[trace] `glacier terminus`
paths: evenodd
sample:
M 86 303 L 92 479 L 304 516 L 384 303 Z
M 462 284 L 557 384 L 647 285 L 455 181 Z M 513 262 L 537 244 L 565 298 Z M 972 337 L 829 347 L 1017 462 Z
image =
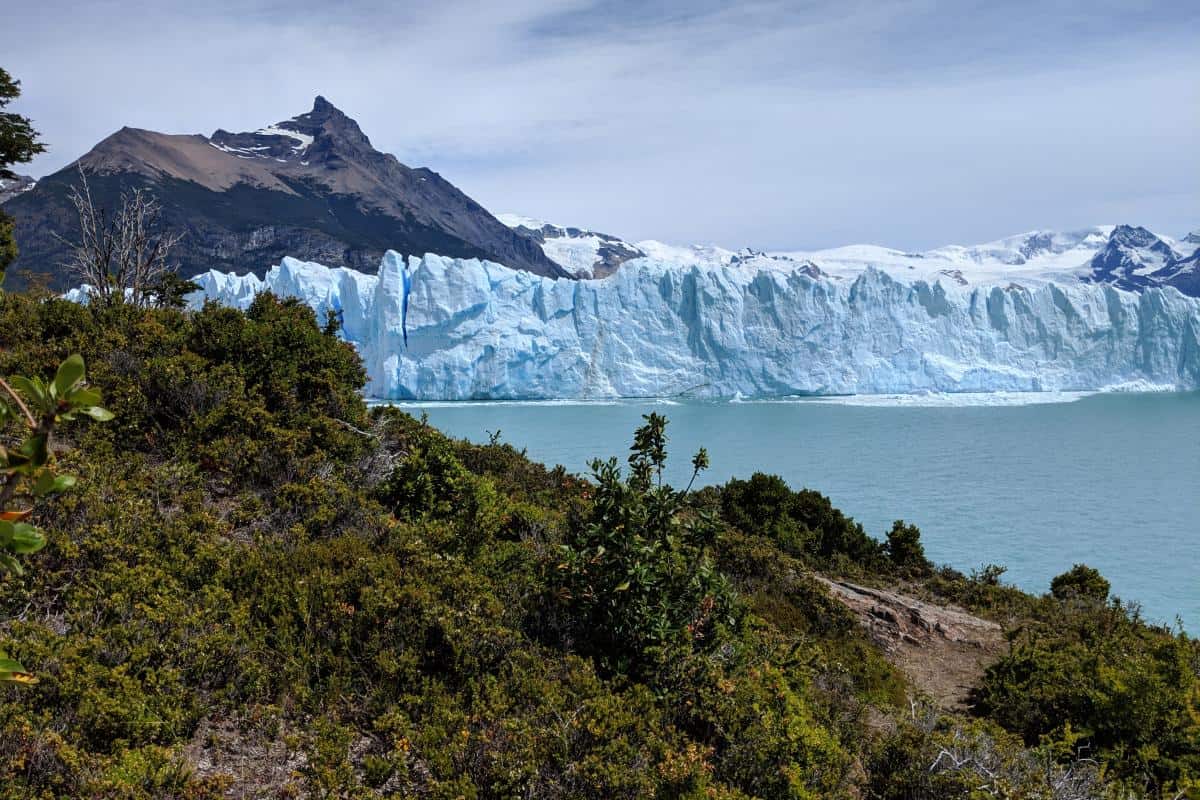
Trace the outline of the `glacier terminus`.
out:
M 1167 286 L 1128 291 L 1110 284 L 1075 281 L 993 279 L 967 285 L 951 274 L 910 278 L 869 266 L 854 275 L 831 275 L 807 261 L 765 258 L 688 264 L 649 255 L 629 260 L 602 280 L 552 279 L 487 261 L 430 256 L 407 258 L 388 251 L 376 275 L 285 258 L 262 278 L 212 271 L 193 278 L 201 288 L 187 298 L 194 306 L 210 300 L 245 309 L 262 290 L 300 299 L 315 310 L 321 322 L 331 313 L 340 320 L 340 335 L 359 350 L 369 376 L 367 395 L 391 400 L 570 399 L 678 397 L 723 399 L 845 394 L 1078 391 L 1112 389 L 1190 390 L 1200 387 L 1200 300 Z

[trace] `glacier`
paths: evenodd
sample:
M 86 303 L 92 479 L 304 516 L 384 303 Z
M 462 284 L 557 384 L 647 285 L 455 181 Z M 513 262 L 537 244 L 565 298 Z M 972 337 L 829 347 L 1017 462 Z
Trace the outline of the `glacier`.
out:
M 1200 387 L 1200 301 L 1169 287 L 1130 292 L 1099 284 L 1030 281 L 964 286 L 951 279 L 907 280 L 870 267 L 851 279 L 793 268 L 731 264 L 681 264 L 649 258 L 634 259 L 603 280 L 549 279 L 486 261 L 430 256 L 407 258 L 388 251 L 376 276 L 285 258 L 262 278 L 211 271 L 192 279 L 202 288 L 187 298 L 194 308 L 210 300 L 245 309 L 262 290 L 299 299 L 314 309 L 322 321 L 329 312 L 341 319 L 340 335 L 358 348 L 369 376 L 366 395 L 391 400 L 582 399 L 653 397 L 756 398 L 808 395 L 1076 391 L 1129 387 L 1188 390 Z

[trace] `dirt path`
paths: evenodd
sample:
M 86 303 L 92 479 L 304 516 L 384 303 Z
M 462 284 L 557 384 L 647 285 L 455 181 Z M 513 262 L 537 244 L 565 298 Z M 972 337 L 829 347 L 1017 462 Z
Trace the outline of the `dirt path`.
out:
M 1005 652 L 1007 645 L 999 624 L 972 615 L 960 609 L 932 604 L 891 591 L 866 587 L 843 581 L 814 576 L 829 589 L 831 594 L 853 610 L 892 663 L 905 673 L 914 686 L 925 692 L 941 707 L 949 710 L 965 708 L 970 688 L 979 684 L 986 666 Z

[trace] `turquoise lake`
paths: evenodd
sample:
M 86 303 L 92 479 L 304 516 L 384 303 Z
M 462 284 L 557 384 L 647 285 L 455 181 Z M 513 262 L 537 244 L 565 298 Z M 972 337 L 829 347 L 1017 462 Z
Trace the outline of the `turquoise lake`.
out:
M 672 457 L 670 479 L 678 485 L 686 480 L 691 455 L 701 444 L 708 449 L 713 466 L 702 478 L 710 484 L 759 471 L 778 473 L 795 487 L 817 488 L 879 538 L 898 517 L 920 526 L 928 557 L 966 571 L 991 562 L 1008 567 L 1004 579 L 1034 593 L 1047 591 L 1050 579 L 1080 561 L 1099 568 L 1122 599 L 1140 603 L 1147 618 L 1171 624 L 1179 616 L 1190 633 L 1200 632 L 1200 393 L 1031 397 L 867 398 L 730 403 L 627 401 L 608 403 L 452 403 L 400 404 L 412 414 L 428 413 L 430 422 L 453 436 L 483 442 L 493 430 L 534 459 L 584 473 L 591 457 L 625 456 L 632 431 L 646 412 L 667 414 Z

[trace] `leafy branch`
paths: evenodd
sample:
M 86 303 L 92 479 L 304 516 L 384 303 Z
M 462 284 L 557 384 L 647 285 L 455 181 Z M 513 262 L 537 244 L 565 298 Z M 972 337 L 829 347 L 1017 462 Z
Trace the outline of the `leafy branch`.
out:
M 101 393 L 86 386 L 84 359 L 76 353 L 63 361 L 49 385 L 37 377 L 14 376 L 8 380 L 0 379 L 0 427 L 19 419 L 26 432 L 14 448 L 0 444 L 0 529 L 0 573 L 24 574 L 18 557 L 35 553 L 45 547 L 46 539 L 42 531 L 28 521 L 37 501 L 72 488 L 77 483 L 74 476 L 56 473 L 50 441 L 58 424 L 86 416 L 101 422 L 113 419 L 112 413 L 100 406 Z M 21 665 L 0 651 L 0 683 L 11 682 L 31 683 L 37 681 Z M 10 508 L 13 504 L 25 507 Z

